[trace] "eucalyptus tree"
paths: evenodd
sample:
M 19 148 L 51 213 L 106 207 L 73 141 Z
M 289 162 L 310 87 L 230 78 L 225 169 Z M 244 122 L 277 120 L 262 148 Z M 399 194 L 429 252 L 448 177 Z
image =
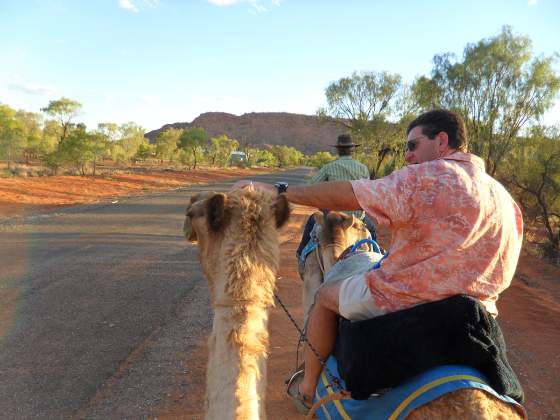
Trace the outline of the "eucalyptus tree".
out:
M 207 136 L 206 131 L 202 128 L 190 128 L 184 129 L 179 139 L 178 143 L 178 147 L 186 152 L 191 155 L 192 159 L 192 169 L 196 169 L 198 162 L 202 157 L 203 150 L 205 145 L 207 141 Z
M 183 133 L 181 129 L 170 128 L 161 132 L 156 136 L 155 145 L 155 153 L 157 158 L 160 159 L 161 163 L 165 160 L 172 161 L 174 156 L 177 152 L 178 146 L 179 141 Z
M 525 210 L 525 216 L 533 221 L 542 223 L 545 229 L 549 245 L 546 249 L 560 258 L 560 127 L 551 127 L 533 126 L 529 136 L 518 138 L 518 146 L 508 157 L 506 165 L 508 170 L 504 178 L 510 188 L 514 190 L 516 197 Z
M 63 142 L 67 137 L 72 124 L 73 119 L 78 116 L 82 105 L 80 102 L 63 97 L 57 100 L 50 101 L 47 107 L 40 109 L 45 113 L 59 123 L 60 129 L 60 142 Z
M 413 87 L 413 93 L 418 104 L 425 110 L 440 107 L 455 110 L 462 114 L 465 118 L 473 152 L 484 158 L 489 174 L 494 175 L 514 145 L 520 129 L 530 122 L 537 121 L 552 106 L 560 88 L 560 79 L 552 69 L 558 55 L 533 57 L 532 52 L 531 41 L 528 37 L 515 35 L 510 26 L 505 26 L 497 36 L 481 40 L 465 47 L 462 59 L 456 57 L 451 53 L 436 55 L 433 60 L 434 65 L 430 77 L 419 77 Z
M 226 135 L 219 135 L 221 136 L 214 137 L 210 139 L 210 145 L 208 149 L 210 161 L 210 165 L 226 166 L 229 161 L 230 156 L 231 152 L 235 151 L 239 147 L 239 143 L 237 140 L 230 138 Z
M 15 115 L 16 120 L 18 121 L 22 131 L 22 135 L 24 139 L 23 155 L 29 164 L 29 159 L 37 159 L 47 147 L 43 144 L 42 127 L 42 116 L 39 114 L 22 110 L 18 110 Z
M 12 161 L 20 156 L 25 146 L 25 137 L 24 128 L 22 122 L 16 118 L 16 111 L 7 105 L 0 104 L 0 158 L 1 158 L 7 161 L 8 169 L 10 169 Z
M 389 118 L 398 119 L 405 114 L 404 107 L 409 102 L 406 97 L 407 91 L 400 75 L 384 72 L 355 72 L 349 77 L 344 77 L 330 84 L 325 91 L 327 106 L 318 110 L 318 116 L 331 118 L 343 125 L 350 131 L 355 142 L 361 144 L 362 159 L 369 168 L 374 177 L 387 159 L 398 154 L 402 151 L 400 146 L 404 133 L 400 126 L 395 127 Z

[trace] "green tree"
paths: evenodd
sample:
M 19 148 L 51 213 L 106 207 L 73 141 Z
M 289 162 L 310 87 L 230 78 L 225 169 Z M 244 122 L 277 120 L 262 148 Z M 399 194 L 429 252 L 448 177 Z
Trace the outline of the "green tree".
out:
M 60 142 L 63 142 L 67 138 L 73 119 L 79 114 L 82 104 L 76 101 L 63 97 L 58 100 L 50 101 L 47 107 L 40 109 L 59 123 L 60 129 Z
M 278 166 L 283 167 L 289 167 L 296 166 L 300 164 L 303 158 L 303 153 L 296 149 L 292 147 L 286 146 L 273 146 L 270 151 L 274 155 L 278 162 Z
M 494 176 L 504 159 L 512 148 L 522 127 L 529 122 L 538 120 L 551 106 L 560 88 L 560 79 L 553 70 L 553 65 L 558 56 L 532 58 L 531 40 L 527 37 L 514 35 L 511 28 L 505 25 L 499 35 L 465 46 L 462 60 L 458 60 L 450 53 L 435 56 L 431 77 L 419 77 L 412 88 L 417 102 L 424 110 L 440 107 L 456 110 L 465 117 L 472 151 L 484 158 L 489 173 Z
M 37 159 L 41 154 L 44 149 L 42 132 L 41 127 L 42 119 L 41 115 L 23 110 L 16 111 L 15 117 L 21 127 L 25 145 L 24 144 L 23 154 L 28 163 L 30 159 Z
M 319 168 L 332 161 L 337 158 L 330 153 L 324 151 L 320 151 L 312 155 L 305 159 L 306 165 L 314 167 Z
M 87 174 L 87 168 L 88 164 L 92 164 L 92 174 L 95 175 L 97 161 L 107 152 L 107 141 L 105 136 L 99 132 L 88 133 L 84 125 L 79 125 L 72 130 L 64 142 L 60 144 L 58 149 L 59 159 L 67 163 L 74 165 L 80 172 L 83 177 Z
M 144 136 L 145 132 L 143 128 L 132 122 L 128 122 L 130 123 L 123 124 L 119 127 L 120 137 L 118 142 L 121 146 L 124 152 L 125 159 L 129 161 L 133 159 L 136 155 L 140 146 L 146 144 L 147 142 Z
M 95 176 L 96 174 L 96 170 L 97 162 L 101 159 L 108 154 L 108 143 L 104 135 L 98 132 L 87 133 L 86 142 L 86 155 L 87 159 L 91 162 L 92 166 L 92 175 Z
M 23 124 L 16 117 L 16 111 L 9 107 L 10 106 L 0 104 L 0 158 L 5 159 L 7 162 L 9 170 L 13 160 L 21 156 L 22 153 L 25 146 L 25 134 Z
M 87 133 L 85 127 L 81 126 L 69 131 L 69 133 L 63 142 L 59 143 L 57 151 L 59 159 L 61 162 L 70 164 L 76 167 L 82 175 L 85 175 L 85 166 L 87 162 Z
M 547 255 L 560 257 L 560 128 L 535 126 L 528 137 L 518 139 L 518 146 L 507 158 L 508 174 L 504 177 L 509 187 L 513 189 L 516 196 L 526 211 L 524 215 L 536 222 L 541 222 L 546 231 L 548 240 Z
M 174 155 L 177 151 L 178 143 L 184 131 L 180 129 L 170 128 L 158 134 L 156 138 L 155 147 L 155 153 L 160 160 L 162 164 L 164 160 L 172 161 Z
M 318 110 L 319 116 L 329 117 L 334 119 L 348 128 L 356 142 L 362 144 L 362 150 L 370 156 L 370 162 L 366 163 L 375 177 L 375 175 L 386 160 L 403 149 L 399 146 L 404 140 L 394 134 L 395 131 L 388 120 L 389 116 L 401 115 L 405 113 L 403 108 L 407 102 L 407 93 L 406 86 L 402 83 L 400 75 L 386 72 L 368 72 L 360 73 L 354 72 L 352 76 L 343 78 L 330 84 L 326 90 L 327 107 Z M 388 132 L 391 136 L 387 137 Z
M 59 139 L 59 127 L 57 122 L 52 120 L 46 120 L 43 126 L 41 143 L 40 158 L 44 155 L 53 151 L 56 150 Z
M 365 125 L 379 115 L 387 116 L 391 111 L 401 87 L 401 76 L 397 74 L 391 74 L 387 72 L 367 72 L 359 73 L 355 72 L 349 77 L 342 78 L 327 87 L 326 92 L 327 107 L 319 110 L 319 114 L 334 118 L 351 129 L 359 129 L 358 125 Z
M 239 143 L 237 140 L 230 138 L 226 135 L 222 135 L 220 136 L 211 138 L 210 141 L 209 153 L 210 157 L 210 163 L 213 167 L 215 165 L 223 167 L 228 164 L 231 152 L 235 151 L 239 147 Z
M 102 123 L 98 124 L 97 132 L 104 137 L 107 142 L 110 149 L 110 153 L 113 160 L 117 162 L 129 162 L 135 159 L 139 146 L 146 143 L 144 135 L 144 129 L 133 122 L 129 122 L 120 126 L 114 123 Z
M 138 160 L 143 161 L 147 159 L 155 154 L 155 149 L 154 145 L 147 143 L 149 142 L 145 142 L 141 144 L 138 147 L 136 154 L 134 158 Z
M 121 133 L 118 124 L 109 122 L 104 123 L 99 123 L 97 127 L 97 131 L 103 135 L 104 135 L 106 140 L 110 142 L 116 142 L 120 139 Z
M 278 160 L 270 151 L 262 149 L 249 147 L 245 147 L 243 151 L 247 154 L 248 166 L 252 167 L 255 166 L 271 167 L 275 167 L 279 166 Z
M 204 128 L 189 128 L 184 130 L 180 137 L 178 145 L 179 148 L 188 152 L 192 156 L 192 160 L 193 164 L 192 169 L 196 169 L 198 162 L 202 156 L 203 149 L 207 139 L 207 135 Z

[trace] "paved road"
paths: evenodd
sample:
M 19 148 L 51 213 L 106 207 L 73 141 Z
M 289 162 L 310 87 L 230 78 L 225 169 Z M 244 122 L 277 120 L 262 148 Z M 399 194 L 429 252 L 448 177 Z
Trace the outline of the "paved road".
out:
M 148 418 L 169 394 L 177 374 L 189 369 L 183 362 L 184 356 L 205 337 L 211 325 L 211 313 L 206 283 L 200 271 L 195 247 L 186 244 L 181 234 L 184 210 L 189 195 L 200 190 L 226 190 L 230 182 L 189 188 L 135 198 L 121 199 L 115 204 L 77 207 L 58 214 L 26 219 L 18 224 L 0 223 L 0 419 L 54 418 Z M 268 182 L 284 180 L 297 185 L 303 177 L 304 169 L 292 172 L 255 177 Z

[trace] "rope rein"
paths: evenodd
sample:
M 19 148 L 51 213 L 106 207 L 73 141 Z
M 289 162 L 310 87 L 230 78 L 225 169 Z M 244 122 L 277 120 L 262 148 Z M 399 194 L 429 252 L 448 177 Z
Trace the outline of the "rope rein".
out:
M 325 371 L 329 376 L 331 380 L 338 388 L 342 390 L 341 381 L 338 377 L 331 372 L 326 365 L 326 361 L 322 357 L 307 338 L 305 333 L 299 326 L 288 310 L 279 297 L 275 292 L 274 296 L 300 335 L 299 342 L 305 342 L 319 361 L 321 365 Z M 276 278 L 280 279 L 281 277 Z

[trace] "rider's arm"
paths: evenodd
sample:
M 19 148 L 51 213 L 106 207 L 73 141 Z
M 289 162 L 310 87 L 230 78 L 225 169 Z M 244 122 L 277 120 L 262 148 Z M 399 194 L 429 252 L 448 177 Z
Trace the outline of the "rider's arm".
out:
M 290 186 L 285 194 L 289 201 L 295 204 L 299 204 L 319 208 L 326 208 L 332 210 L 360 210 L 361 208 L 355 196 L 351 183 L 348 181 L 335 181 L 331 182 L 327 182 L 306 186 Z
M 322 209 L 327 208 L 331 210 L 362 210 L 355 196 L 351 183 L 348 181 L 332 181 L 312 185 L 302 186 L 296 186 L 290 185 L 287 191 L 284 193 L 290 202 L 294 203 Z M 236 182 L 231 189 L 245 188 L 250 186 L 274 195 L 278 192 L 274 185 L 265 183 L 244 180 Z

